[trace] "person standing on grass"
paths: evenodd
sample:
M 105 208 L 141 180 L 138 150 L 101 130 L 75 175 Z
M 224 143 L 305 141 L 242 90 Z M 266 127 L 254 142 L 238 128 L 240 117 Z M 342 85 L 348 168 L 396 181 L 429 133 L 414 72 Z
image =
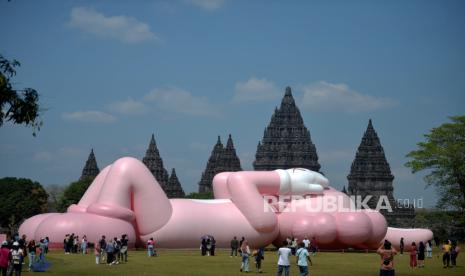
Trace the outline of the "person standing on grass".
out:
M 248 246 L 248 241 L 244 239 L 244 240 L 241 247 L 242 257 L 241 267 L 240 271 L 243 272 L 249 272 L 249 259 L 250 253 L 251 255 L 249 244 Z
M 209 256 L 211 255 L 211 247 L 212 245 L 211 240 L 209 237 L 206 242 L 206 246 L 207 252 L 206 250 L 207 256 Z
M 99 244 L 97 244 L 94 247 L 94 249 L 95 261 L 98 266 L 100 264 L 100 260 L 101 250 Z
M 412 269 L 417 267 L 417 247 L 415 242 L 412 242 L 410 250 L 410 266 Z
M 214 237 L 212 237 L 211 240 L 211 248 L 210 253 L 211 251 L 210 255 L 212 256 L 216 256 L 215 255 L 216 241 Z
M 82 254 L 87 254 L 87 239 L 86 235 L 84 235 L 81 242 L 81 250 Z
M 49 249 L 49 245 L 50 241 L 48 235 L 46 238 L 45 236 L 44 242 L 45 250 L 45 254 L 48 254 Z
M 420 268 L 424 267 L 425 251 L 425 246 L 423 242 L 424 241 L 420 241 L 418 249 L 418 267 Z
M 13 271 L 15 274 L 15 276 L 20 276 L 21 274 L 23 258 L 24 258 L 24 253 L 23 249 L 20 248 L 19 242 L 15 241 L 10 252 L 11 254 L 11 263 L 12 267 L 11 271 L 9 275 L 12 275 Z
M 443 246 L 442 245 L 443 259 L 443 267 L 445 268 L 450 266 L 450 259 L 451 243 L 450 245 L 449 241 L 445 240 Z
M 305 243 L 301 242 L 300 244 L 300 248 L 296 251 L 297 263 L 297 264 L 299 268 L 300 276 L 307 276 L 308 274 L 308 263 L 310 263 L 311 266 L 312 264 L 312 262 L 309 255 L 308 251 L 305 247 Z
M 405 238 L 401 237 L 400 242 L 400 254 L 403 254 L 404 248 L 404 239 Z
M 278 263 L 278 267 L 277 276 L 281 276 L 284 269 L 284 272 L 285 276 L 289 276 L 289 270 L 290 266 L 289 261 L 289 257 L 291 254 L 291 250 L 288 246 L 288 244 L 286 240 L 283 243 L 282 248 L 281 246 L 278 250 L 278 257 L 279 255 Z
M 100 260 L 104 262 L 105 264 L 106 250 L 106 245 L 107 247 L 106 239 L 105 235 L 102 235 L 102 237 L 99 241 L 100 255 Z
M 6 241 L 3 241 L 0 250 L 0 271 L 2 272 L 2 276 L 7 276 L 7 272 L 9 264 L 9 260 L 11 259 L 11 254 L 9 249 L 8 248 L 8 241 L 4 240 Z
M 155 256 L 154 241 L 152 236 L 148 241 L 147 243 L 148 255 L 150 257 L 151 257 Z
M 107 261 L 107 265 L 112 265 L 113 263 L 114 253 L 115 251 L 113 243 L 112 244 L 111 240 L 107 243 L 106 248 Z
M 310 241 L 306 235 L 302 242 L 304 243 L 305 247 L 307 250 L 307 251 L 311 249 L 309 248 L 310 244 Z
M 452 267 L 455 267 L 456 265 L 456 260 L 458 255 L 460 251 L 460 247 L 457 245 L 457 241 L 455 239 L 452 243 L 450 253 L 451 263 Z
M 27 249 L 29 254 L 28 255 L 29 258 L 28 271 L 31 271 L 32 269 L 33 264 L 34 264 L 36 259 L 37 247 L 35 241 L 36 240 L 30 240 L 28 244 L 27 245 Z
M 128 241 L 127 234 L 123 234 L 121 238 L 121 262 L 127 262 L 128 254 Z
M 312 255 L 315 256 L 316 256 L 316 255 L 318 248 L 317 241 L 315 237 L 316 236 L 313 236 L 311 241 L 312 251 Z
M 239 243 L 239 253 L 241 257 L 242 255 L 242 250 L 241 252 L 242 245 L 245 239 L 245 237 L 242 237 Z
M 264 249 L 262 248 L 258 248 L 255 255 L 255 262 L 257 270 L 258 273 L 262 273 L 261 264 L 262 264 L 262 260 L 264 260 Z
M 207 254 L 207 241 L 206 239 L 202 239 L 200 248 L 201 250 L 201 255 L 204 256 Z
M 381 257 L 381 264 L 379 276 L 395 276 L 394 264 L 393 259 L 394 261 L 394 257 L 397 253 L 397 252 L 393 247 L 392 249 L 391 243 L 387 240 L 385 240 L 384 244 L 379 247 L 377 251 L 377 252 Z
M 432 258 L 432 245 L 431 240 L 427 240 L 429 241 L 426 244 L 426 257 L 428 258 Z
M 233 257 L 233 254 L 236 258 L 237 257 L 237 253 L 239 246 L 239 241 L 238 241 L 236 236 L 235 235 L 233 239 L 232 239 L 230 244 L 231 248 L 231 256 L 229 257 Z

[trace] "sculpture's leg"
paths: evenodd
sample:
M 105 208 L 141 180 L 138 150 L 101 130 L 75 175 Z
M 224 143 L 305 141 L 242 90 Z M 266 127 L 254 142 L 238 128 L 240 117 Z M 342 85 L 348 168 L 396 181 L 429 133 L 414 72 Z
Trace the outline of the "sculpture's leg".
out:
M 78 204 L 73 204 L 68 207 L 67 212 L 86 212 L 88 206 L 97 201 L 100 192 L 103 184 L 110 169 L 112 165 L 109 165 L 103 169 L 96 177 L 86 191 L 82 197 Z
M 216 188 L 215 192 L 220 191 L 220 196 L 225 196 L 230 195 L 231 200 L 244 215 L 252 226 L 259 232 L 271 232 L 277 227 L 277 219 L 276 215 L 268 204 L 263 198 L 262 194 L 259 190 L 272 192 L 276 192 L 272 189 L 277 187 L 279 191 L 280 179 L 279 174 L 273 171 L 268 172 L 235 172 L 228 175 L 226 183 L 227 191 L 225 190 L 224 183 Z
M 138 230 L 141 235 L 147 234 L 155 231 L 165 225 L 171 216 L 172 212 L 172 207 L 167 197 L 151 173 L 144 164 L 137 159 L 129 157 L 125 157 L 115 161 L 109 170 L 104 182 L 100 190 L 97 202 L 90 204 L 87 209 L 88 212 L 104 216 L 117 218 L 129 221 L 135 220 Z

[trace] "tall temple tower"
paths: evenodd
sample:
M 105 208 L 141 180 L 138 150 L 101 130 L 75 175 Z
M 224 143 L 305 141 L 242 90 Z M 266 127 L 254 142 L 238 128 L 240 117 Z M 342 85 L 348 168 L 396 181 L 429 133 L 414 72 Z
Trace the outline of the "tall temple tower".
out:
M 262 141 L 258 143 L 256 155 L 256 159 L 253 164 L 255 170 L 269 170 L 295 168 L 296 167 L 305 168 L 319 172 L 321 167 L 318 161 L 318 157 L 315 146 L 311 140 L 310 132 L 305 126 L 302 117 L 293 97 L 290 87 L 286 87 L 284 97 L 282 100 L 280 108 L 276 108 L 269 124 L 265 130 Z
M 82 172 L 81 176 L 79 180 L 82 180 L 86 178 L 94 178 L 98 175 L 100 171 L 97 164 L 93 149 L 91 149 L 91 151 L 89 155 L 85 165 L 82 171 Z
M 380 202 L 385 206 L 388 202 L 392 208 L 393 212 L 387 212 L 387 210 L 380 210 L 387 220 L 390 226 L 404 226 L 408 225 L 410 220 L 415 216 L 413 208 L 408 207 L 398 208 L 393 195 L 393 183 L 394 177 L 391 172 L 390 167 L 386 159 L 384 151 L 377 134 L 373 127 L 371 119 L 370 119 L 366 130 L 362 138 L 360 145 L 357 150 L 355 158 L 352 163 L 350 173 L 347 177 L 348 181 L 348 195 L 359 196 L 363 197 L 370 195 L 373 197 L 367 202 L 370 208 L 375 209 L 381 196 L 386 196 L 385 200 Z
M 226 149 L 223 145 L 221 141 L 220 136 L 218 136 L 217 142 L 213 148 L 211 155 L 207 163 L 205 170 L 202 174 L 201 179 L 199 183 L 199 193 L 207 193 L 213 191 L 212 182 L 214 176 L 218 173 L 228 171 L 242 171 L 239 158 L 237 156 L 236 151 L 234 147 L 231 135 L 230 134 L 227 142 Z
M 171 196 L 167 194 L 168 187 L 168 182 L 169 178 L 167 170 L 164 168 L 162 159 L 161 158 L 154 138 L 154 134 L 152 134 L 148 149 L 147 148 L 146 154 L 142 161 L 144 163 L 154 176 L 155 178 L 167 195 L 169 197 Z
M 166 189 L 165 191 L 169 198 L 181 198 L 185 197 L 185 194 L 183 189 L 178 179 L 174 168 L 173 168 L 167 184 Z

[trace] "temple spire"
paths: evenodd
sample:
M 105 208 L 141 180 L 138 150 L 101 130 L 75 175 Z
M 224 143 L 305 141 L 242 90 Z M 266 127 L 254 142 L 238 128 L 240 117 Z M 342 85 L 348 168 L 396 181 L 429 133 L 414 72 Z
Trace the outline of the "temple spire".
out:
M 239 159 L 236 153 L 231 135 L 229 135 L 227 142 L 226 147 L 224 147 L 219 136 L 217 142 L 213 148 L 205 169 L 202 174 L 201 179 L 199 183 L 199 192 L 202 193 L 213 192 L 212 181 L 214 177 L 217 173 L 228 171 L 240 171 L 242 170 Z
M 266 170 L 285 169 L 298 167 L 305 168 L 315 171 L 320 171 L 321 166 L 318 162 L 318 157 L 316 149 L 311 139 L 310 133 L 304 124 L 302 117 L 293 97 L 292 92 L 290 87 L 286 87 L 284 95 L 280 107 L 275 109 L 268 127 L 265 129 L 262 141 L 257 146 L 256 158 L 253 164 L 255 170 Z
M 183 198 L 185 195 L 184 191 L 181 185 L 177 176 L 174 168 L 172 168 L 171 174 L 169 178 L 167 187 L 166 191 L 165 191 L 169 198 Z
M 100 171 L 98 167 L 96 159 L 94 153 L 93 148 L 92 148 L 82 172 L 80 179 L 81 180 L 85 179 L 86 178 L 94 178 L 98 175 Z
M 168 182 L 168 174 L 166 169 L 164 168 L 162 159 L 159 153 L 154 136 L 154 134 L 152 134 L 147 151 L 142 161 L 152 173 L 157 181 L 166 193 L 166 189 Z

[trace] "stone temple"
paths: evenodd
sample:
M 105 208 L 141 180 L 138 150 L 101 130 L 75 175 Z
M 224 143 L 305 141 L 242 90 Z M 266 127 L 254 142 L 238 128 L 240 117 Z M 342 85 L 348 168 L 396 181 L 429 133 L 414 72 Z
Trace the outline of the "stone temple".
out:
M 157 181 L 165 192 L 169 198 L 184 197 L 184 192 L 180 183 L 173 168 L 171 177 L 169 176 L 167 171 L 164 167 L 162 159 L 160 156 L 155 140 L 154 135 L 152 134 L 148 149 L 147 148 L 146 154 L 142 161 L 152 173 Z
M 240 171 L 242 170 L 239 159 L 236 153 L 231 135 L 230 134 L 225 148 L 221 141 L 220 136 L 218 136 L 217 142 L 213 148 L 211 155 L 207 163 L 205 170 L 202 174 L 201 179 L 199 183 L 199 193 L 208 193 L 213 192 L 212 183 L 213 177 L 218 173 L 228 171 Z
M 287 87 L 279 109 L 276 107 L 269 124 L 265 130 L 262 141 L 258 143 L 256 154 L 256 158 L 253 164 L 255 170 L 269 170 L 295 168 L 296 167 L 305 168 L 319 172 L 321 167 L 318 161 L 318 157 L 316 149 L 311 139 L 310 133 L 304 124 L 303 119 L 292 95 L 291 88 Z
M 81 176 L 79 180 L 82 180 L 86 178 L 90 178 L 92 179 L 96 177 L 99 173 L 100 171 L 98 167 L 94 152 L 92 148 L 91 151 L 89 155 L 85 165 L 82 171 L 82 172 Z
M 388 202 L 392 208 L 393 213 L 383 209 L 380 210 L 387 220 L 389 225 L 401 227 L 408 226 L 412 226 L 415 215 L 414 209 L 409 206 L 397 206 L 396 201 L 393 195 L 393 183 L 394 177 L 391 172 L 390 167 L 386 159 L 384 151 L 380 141 L 370 119 L 366 130 L 362 138 L 360 145 L 357 150 L 355 158 L 352 163 L 350 173 L 347 177 L 348 181 L 348 189 L 347 194 L 353 196 L 361 196 L 362 200 L 366 196 L 370 195 L 373 197 L 368 202 L 368 206 L 374 210 L 377 206 L 380 196 L 384 196 L 385 200 L 380 202 L 381 206 L 386 206 Z

